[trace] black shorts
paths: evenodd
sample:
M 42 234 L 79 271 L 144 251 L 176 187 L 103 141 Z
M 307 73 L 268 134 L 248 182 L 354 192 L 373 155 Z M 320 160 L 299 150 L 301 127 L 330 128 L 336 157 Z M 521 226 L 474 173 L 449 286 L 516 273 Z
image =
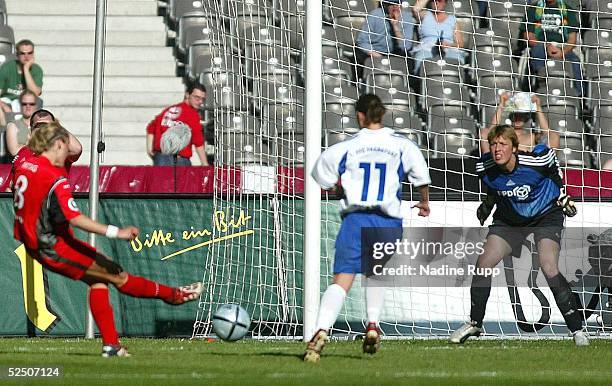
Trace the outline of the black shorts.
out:
M 508 242 L 512 249 L 512 256 L 520 257 L 521 248 L 524 242 L 530 234 L 534 234 L 534 240 L 536 244 L 543 239 L 548 239 L 560 244 L 562 233 L 564 226 L 564 215 L 561 209 L 556 208 L 524 226 L 516 226 L 510 225 L 496 218 L 493 223 L 489 228 L 488 235 L 496 235 Z

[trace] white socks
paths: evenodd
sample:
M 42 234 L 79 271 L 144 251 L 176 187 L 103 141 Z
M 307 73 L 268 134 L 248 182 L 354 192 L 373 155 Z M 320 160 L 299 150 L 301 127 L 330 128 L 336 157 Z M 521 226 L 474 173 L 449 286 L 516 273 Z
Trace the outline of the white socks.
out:
M 336 320 L 344 302 L 346 295 L 346 293 L 340 285 L 336 284 L 331 284 L 324 293 L 321 299 L 320 306 L 318 314 L 316 330 L 322 329 L 327 331 L 332 327 Z
M 386 289 L 385 287 L 379 287 L 375 286 L 371 283 L 367 283 L 365 290 L 366 302 L 366 309 L 367 319 L 368 323 L 373 322 L 378 325 L 380 319 L 380 315 L 383 307 L 384 301 L 384 297 Z

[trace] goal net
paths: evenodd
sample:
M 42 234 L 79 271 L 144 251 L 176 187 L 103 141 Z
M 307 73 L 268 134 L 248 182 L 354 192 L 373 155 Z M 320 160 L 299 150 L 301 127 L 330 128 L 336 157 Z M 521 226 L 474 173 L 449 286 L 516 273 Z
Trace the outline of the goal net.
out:
M 321 81 L 323 86 L 322 128 L 305 127 L 304 85 L 306 12 L 303 0 L 205 0 L 187 2 L 191 10 L 178 18 L 177 31 L 189 77 L 206 85 L 208 92 L 206 107 L 207 137 L 215 151 L 214 206 L 227 217 L 251 216 L 242 230 L 254 231 L 241 237 L 223 239 L 227 232 L 216 226 L 214 237 L 222 240 L 208 247 L 203 281 L 207 290 L 201 298 L 192 336 L 212 336 L 211 314 L 223 303 L 240 303 L 253 318 L 251 335 L 256 338 L 299 338 L 303 335 L 304 258 L 304 228 L 304 131 L 321 129 L 323 149 L 358 132 L 354 103 L 361 93 L 376 93 L 388 107 L 383 123 L 417 143 L 428 162 L 432 179 L 432 216 L 419 219 L 409 205 L 418 198 L 407 184 L 404 190 L 405 227 L 479 227 L 475 214 L 481 192 L 474 166 L 482 151 L 480 138 L 491 123 L 511 123 L 522 116 L 528 139 L 555 147 L 571 194 L 581 199 L 578 215 L 565 224 L 579 230 L 572 233 L 575 255 L 561 257 L 561 268 L 588 310 L 584 311 L 590 330 L 604 332 L 602 325 L 612 326 L 608 297 L 610 282 L 607 244 L 586 236 L 600 234 L 612 226 L 611 175 L 599 171 L 612 156 L 612 1 L 557 0 L 556 15 L 544 9 L 547 1 L 469 1 L 425 2 L 421 12 L 413 13 L 414 0 L 383 3 L 367 0 L 323 0 Z M 535 281 L 530 244 L 526 242 L 523 257 L 499 265 L 506 270 L 492 290 L 485 319 L 485 332 L 495 336 L 562 336 L 566 329 L 550 292 L 544 285 L 541 272 Z M 388 287 L 381 327 L 387 336 L 446 336 L 468 317 L 470 305 L 469 286 L 440 286 Z M 341 222 L 337 195 L 324 194 L 321 207 L 321 292 L 331 283 L 335 238 Z M 366 311 L 360 279 L 356 280 L 333 331 L 333 335 L 361 334 Z M 576 46 L 559 57 L 557 52 L 568 45 L 552 43 L 537 63 L 537 49 L 525 37 L 525 30 L 539 35 L 542 30 Z M 399 6 L 399 23 L 392 22 L 388 6 Z M 386 38 L 400 28 L 402 39 Z M 578 63 L 581 79 L 574 71 Z

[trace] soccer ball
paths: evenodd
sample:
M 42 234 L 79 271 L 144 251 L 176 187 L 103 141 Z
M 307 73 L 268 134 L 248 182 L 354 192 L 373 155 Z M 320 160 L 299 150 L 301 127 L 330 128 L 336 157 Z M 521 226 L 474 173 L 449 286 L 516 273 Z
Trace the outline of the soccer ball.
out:
M 236 304 L 224 304 L 217 309 L 212 318 L 213 330 L 218 337 L 226 341 L 236 341 L 243 338 L 248 331 L 251 321 L 249 315 L 243 308 Z

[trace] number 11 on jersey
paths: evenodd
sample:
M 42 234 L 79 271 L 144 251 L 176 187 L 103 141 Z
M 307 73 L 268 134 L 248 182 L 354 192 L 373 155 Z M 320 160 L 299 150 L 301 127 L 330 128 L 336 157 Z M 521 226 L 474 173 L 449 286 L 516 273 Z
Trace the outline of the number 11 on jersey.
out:
M 361 201 L 367 201 L 368 197 L 369 186 L 371 171 L 371 163 L 362 162 L 359 165 L 360 168 L 364 170 L 363 186 L 362 190 Z M 386 174 L 386 163 L 375 163 L 374 165 L 375 169 L 379 170 L 379 184 L 377 197 L 377 201 L 383 201 L 384 195 L 385 182 Z

